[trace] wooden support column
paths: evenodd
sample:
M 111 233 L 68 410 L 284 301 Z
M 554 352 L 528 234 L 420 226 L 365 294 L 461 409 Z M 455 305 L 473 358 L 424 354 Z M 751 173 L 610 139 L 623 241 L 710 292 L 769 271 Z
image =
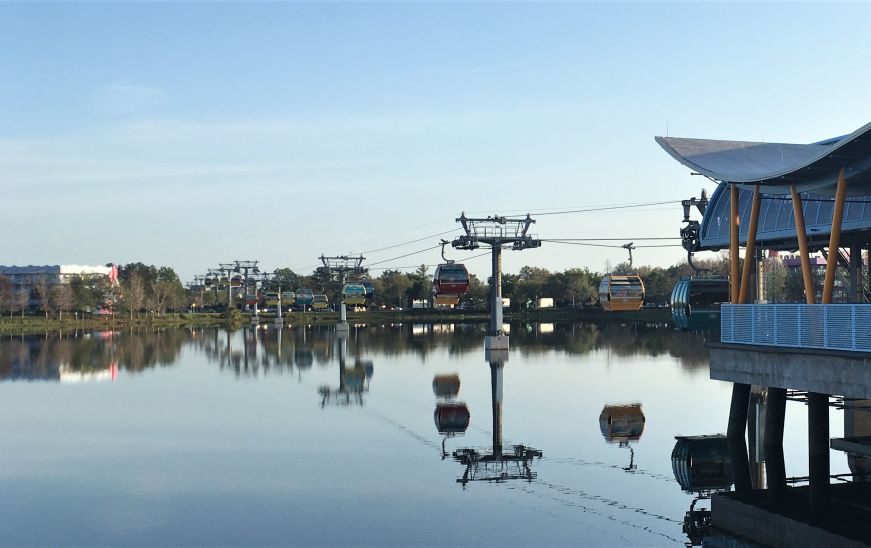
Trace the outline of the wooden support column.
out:
M 795 224 L 799 250 L 806 300 L 806 304 L 814 304 L 815 300 L 810 264 L 808 245 L 804 219 L 802 202 L 794 184 L 791 187 L 792 202 L 794 213 Z
M 739 190 L 736 184 L 730 184 L 730 300 L 734 305 L 739 303 L 740 286 L 739 275 Z
M 831 229 L 822 299 L 822 304 L 831 304 L 835 274 L 837 267 L 837 262 L 840 244 L 840 237 L 845 199 L 846 192 L 845 169 L 841 168 L 839 172 L 833 214 Z
M 743 269 L 741 277 L 740 291 L 738 300 L 739 304 L 747 304 L 749 296 L 749 286 L 752 280 L 751 271 L 752 266 L 756 263 L 755 252 L 755 248 L 758 222 L 761 200 L 761 185 L 756 185 L 754 189 L 754 193 L 752 201 L 751 214 L 745 250 Z

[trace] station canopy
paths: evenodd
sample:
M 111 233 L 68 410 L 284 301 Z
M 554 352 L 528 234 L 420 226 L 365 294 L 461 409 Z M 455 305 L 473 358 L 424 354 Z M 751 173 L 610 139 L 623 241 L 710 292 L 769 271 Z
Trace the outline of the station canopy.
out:
M 665 137 L 656 137 L 656 141 L 673 157 L 688 168 L 719 183 L 711 198 L 701 224 L 700 236 L 702 250 L 717 250 L 729 247 L 730 183 L 739 185 L 739 219 L 749 219 L 753 190 L 756 185 L 761 185 L 762 195 L 757 240 L 765 248 L 791 250 L 797 247 L 794 219 L 789 186 L 794 183 L 801 195 L 808 240 L 812 250 L 827 247 L 831 226 L 834 193 L 840 169 L 844 167 L 847 193 L 842 230 L 845 239 L 867 243 L 871 238 L 871 122 L 849 134 L 809 144 L 772 143 Z M 749 224 L 742 222 L 739 229 L 740 244 L 745 245 Z
M 744 186 L 764 185 L 766 194 L 788 194 L 793 183 L 801 193 L 811 191 L 824 195 L 833 195 L 839 171 L 843 166 L 849 195 L 871 194 L 871 122 L 849 134 L 809 144 L 774 143 L 669 137 L 656 137 L 656 141 L 675 159 L 693 171 L 719 182 L 738 184 Z

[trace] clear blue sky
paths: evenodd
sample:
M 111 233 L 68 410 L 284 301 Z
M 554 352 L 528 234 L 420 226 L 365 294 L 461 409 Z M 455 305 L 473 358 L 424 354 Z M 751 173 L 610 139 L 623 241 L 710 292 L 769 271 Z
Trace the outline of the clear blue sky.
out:
M 312 267 L 318 255 L 370 250 L 452 229 L 461 210 L 477 215 L 678 199 L 698 194 L 701 183 L 654 144 L 654 135 L 807 142 L 850 132 L 871 120 L 871 3 L 674 3 L 284 4 L 0 4 L 0 191 L 2 198 L 0 264 L 142 262 L 173 265 L 186 280 L 221 261 L 258 258 L 267 267 Z M 646 210 L 540 217 L 534 231 L 544 238 L 677 236 L 682 208 L 675 204 Z M 622 250 L 544 244 L 541 249 L 504 254 L 507 272 L 527 263 L 556 270 L 582 265 L 598 271 L 625 258 Z M 637 262 L 667 266 L 683 259 L 679 249 L 638 249 Z M 433 239 L 368 255 L 370 264 L 437 244 Z M 437 250 L 381 264 L 385 266 L 439 262 Z M 486 258 L 468 264 L 480 276 L 489 270 Z

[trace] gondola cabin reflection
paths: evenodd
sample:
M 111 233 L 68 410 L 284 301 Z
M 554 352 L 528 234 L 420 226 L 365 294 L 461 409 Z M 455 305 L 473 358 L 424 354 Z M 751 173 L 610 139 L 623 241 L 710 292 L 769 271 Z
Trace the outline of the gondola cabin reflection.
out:
M 453 398 L 458 395 L 460 388 L 460 379 L 458 374 L 443 374 L 441 375 L 436 375 L 433 380 L 433 391 L 436 396 L 440 398 Z
M 645 297 L 645 290 L 643 282 L 638 275 L 628 275 L 606 274 L 599 285 L 599 301 L 604 311 L 636 311 L 640 309 Z
M 630 442 L 635 442 L 639 440 L 643 433 L 646 420 L 640 404 L 631 404 L 629 405 L 605 405 L 600 415 L 599 420 L 601 432 L 608 443 L 618 443 L 622 446 L 626 446 Z
M 435 424 L 439 433 L 449 435 L 456 435 L 465 433 L 470 423 L 470 413 L 465 403 L 437 403 L 434 415 Z
M 732 469 L 727 438 L 719 433 L 715 435 L 683 436 L 676 436 L 676 442 L 671 455 L 674 476 L 683 491 L 690 493 L 701 493 L 715 491 L 728 490 L 732 484 Z

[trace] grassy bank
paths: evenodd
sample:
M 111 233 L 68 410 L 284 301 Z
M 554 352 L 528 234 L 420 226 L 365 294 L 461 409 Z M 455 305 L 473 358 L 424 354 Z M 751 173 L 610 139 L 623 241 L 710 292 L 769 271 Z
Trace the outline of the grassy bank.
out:
M 79 318 L 67 315 L 63 318 L 36 316 L 5 316 L 0 319 L 0 334 L 34 334 L 50 332 L 80 330 L 109 330 L 127 328 L 227 327 L 236 327 L 250 324 L 250 314 L 225 315 L 208 313 L 169 313 L 161 315 L 123 316 L 119 315 Z M 549 309 L 521 311 L 505 311 L 504 321 L 563 323 L 567 322 L 626 321 L 662 322 L 671 320 L 669 309 L 645 309 L 635 312 L 606 312 L 593 308 L 577 309 Z M 353 323 L 397 323 L 480 322 L 489 320 L 489 313 L 483 310 L 445 311 L 422 309 L 409 310 L 353 312 L 348 314 L 348 320 Z M 294 312 L 284 315 L 285 324 L 335 324 L 339 318 L 338 312 Z M 273 320 L 275 314 L 261 314 L 261 322 L 267 323 Z

